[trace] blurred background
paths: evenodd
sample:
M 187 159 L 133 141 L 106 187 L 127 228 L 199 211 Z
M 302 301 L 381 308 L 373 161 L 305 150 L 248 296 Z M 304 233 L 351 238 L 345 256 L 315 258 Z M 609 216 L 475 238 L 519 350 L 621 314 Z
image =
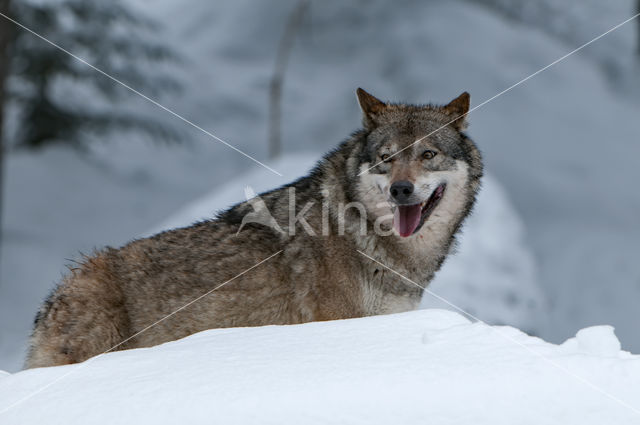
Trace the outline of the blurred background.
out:
M 633 0 L 444 0 L 387 2 L 380 0 L 335 1 L 171 0 L 0 0 L 1 12 L 284 174 L 282 183 L 294 179 L 323 154 L 359 127 L 360 114 L 353 91 L 360 86 L 383 99 L 419 103 L 446 103 L 464 91 L 471 92 L 473 107 L 639 12 L 640 4 Z M 640 191 L 638 187 L 640 150 L 640 21 L 634 20 L 470 114 L 469 133 L 483 151 L 489 176 L 484 197 L 466 232 L 459 255 L 447 264 L 434 285 L 485 321 L 513 325 L 553 342 L 561 342 L 586 325 L 612 324 L 625 349 L 640 353 Z M 0 16 L 0 110 L 2 138 L 0 265 L 0 370 L 20 370 L 27 338 L 38 306 L 74 259 L 106 245 L 119 246 L 131 239 L 196 219 L 243 197 L 243 184 L 278 183 L 265 178 L 271 174 L 250 160 Z M 220 192 L 233 187 L 234 198 Z

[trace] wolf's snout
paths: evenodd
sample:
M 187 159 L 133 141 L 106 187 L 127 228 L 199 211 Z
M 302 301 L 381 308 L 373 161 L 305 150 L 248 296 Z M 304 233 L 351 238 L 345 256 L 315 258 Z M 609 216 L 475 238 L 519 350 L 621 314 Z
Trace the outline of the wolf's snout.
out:
M 409 181 L 405 180 L 401 180 L 393 183 L 390 187 L 390 193 L 393 199 L 400 204 L 407 203 L 414 191 L 414 185 Z

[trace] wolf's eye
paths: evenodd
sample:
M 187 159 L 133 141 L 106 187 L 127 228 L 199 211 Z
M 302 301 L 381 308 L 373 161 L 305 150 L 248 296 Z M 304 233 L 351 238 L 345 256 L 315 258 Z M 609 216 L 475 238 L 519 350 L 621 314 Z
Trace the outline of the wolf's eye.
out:
M 380 157 L 383 162 L 388 162 L 390 158 L 390 155 L 388 154 L 382 154 L 384 155 L 380 155 L 382 156 Z
M 427 150 L 422 153 L 422 158 L 428 160 L 433 158 L 436 156 L 437 152 L 431 150 Z

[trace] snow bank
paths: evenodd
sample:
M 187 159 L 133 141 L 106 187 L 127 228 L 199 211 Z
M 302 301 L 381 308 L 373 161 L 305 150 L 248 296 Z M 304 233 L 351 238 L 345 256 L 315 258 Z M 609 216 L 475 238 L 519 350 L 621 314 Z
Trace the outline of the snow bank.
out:
M 533 255 L 523 241 L 523 225 L 500 184 L 492 176 L 485 176 L 475 212 L 466 223 L 457 252 L 450 256 L 432 284 L 430 289 L 454 304 L 489 323 L 511 325 L 531 331 L 536 331 L 544 321 L 546 303 L 537 283 Z M 199 220 L 210 218 L 218 211 L 244 199 L 244 188 L 249 185 L 257 194 L 279 186 L 306 174 L 319 158 L 320 154 L 286 155 L 272 166 L 285 176 L 278 176 L 263 168 L 257 167 L 242 176 L 226 181 L 222 187 L 216 188 L 207 195 L 188 205 L 167 219 L 148 235 L 172 228 L 185 226 Z M 427 294 L 422 303 L 422 307 L 450 308 L 446 304 Z
M 0 379 L 0 412 L 31 392 L 58 379 L 53 385 L 0 415 L 2 425 L 91 423 L 130 424 L 220 423 L 301 424 L 463 424 L 631 424 L 640 421 L 640 397 L 640 357 L 620 350 L 611 327 L 587 328 L 561 346 L 550 344 L 509 327 L 491 327 L 481 323 L 471 323 L 456 313 L 440 310 L 424 310 L 411 313 L 299 325 L 211 330 L 156 347 L 107 354 L 80 365 L 28 370 Z
M 308 173 L 321 157 L 319 153 L 311 153 L 307 154 L 289 154 L 271 164 L 272 168 L 282 174 L 282 177 L 260 166 L 253 167 L 248 171 L 221 182 L 219 186 L 214 187 L 209 193 L 188 204 L 166 219 L 147 234 L 149 236 L 164 230 L 187 226 L 197 221 L 212 218 L 216 212 L 225 209 L 234 204 L 245 200 L 245 187 L 250 186 L 256 194 L 287 184 Z

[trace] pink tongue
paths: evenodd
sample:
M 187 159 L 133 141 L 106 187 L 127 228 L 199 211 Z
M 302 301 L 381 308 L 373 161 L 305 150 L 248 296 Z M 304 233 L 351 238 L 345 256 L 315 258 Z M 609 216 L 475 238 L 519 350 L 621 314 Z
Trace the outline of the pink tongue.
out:
M 409 206 L 399 206 L 395 209 L 393 222 L 395 230 L 403 237 L 408 237 L 414 232 L 420 222 L 421 214 L 421 209 L 420 205 L 413 205 Z

